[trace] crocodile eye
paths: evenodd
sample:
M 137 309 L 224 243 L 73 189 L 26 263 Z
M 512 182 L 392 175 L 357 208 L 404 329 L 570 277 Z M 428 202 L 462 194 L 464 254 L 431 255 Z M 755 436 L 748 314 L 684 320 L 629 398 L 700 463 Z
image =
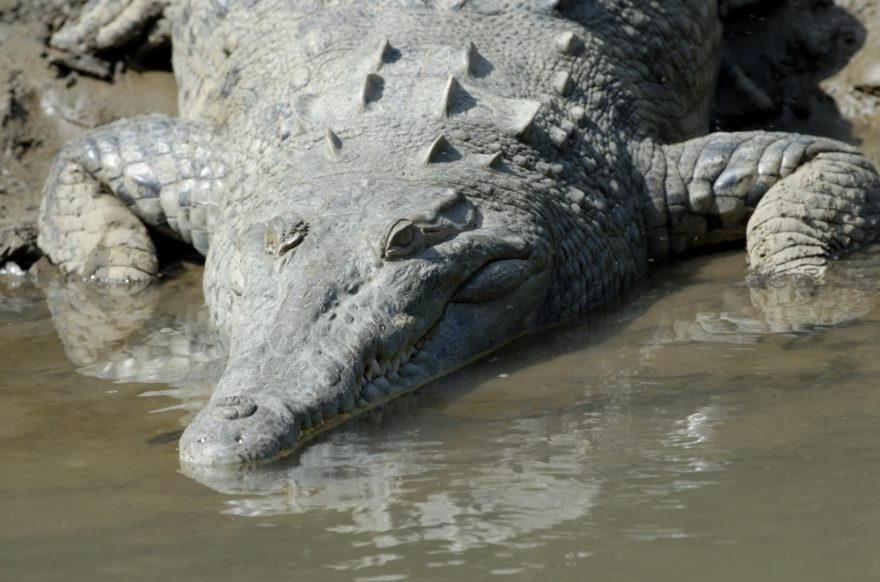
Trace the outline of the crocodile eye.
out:
M 408 225 L 395 233 L 392 240 L 390 241 L 391 245 L 398 248 L 401 247 L 406 247 L 410 245 L 414 238 L 414 228 L 412 225 Z
M 388 237 L 384 253 L 385 258 L 395 258 L 408 256 L 418 251 L 422 246 L 423 238 L 420 229 L 407 220 L 401 220 L 393 226 Z

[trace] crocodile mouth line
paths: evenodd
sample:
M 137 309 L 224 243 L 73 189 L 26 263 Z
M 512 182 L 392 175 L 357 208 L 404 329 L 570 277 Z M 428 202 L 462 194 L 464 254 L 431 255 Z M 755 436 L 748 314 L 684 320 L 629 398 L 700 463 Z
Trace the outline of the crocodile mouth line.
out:
M 362 368 L 362 373 L 357 376 L 357 384 L 355 397 L 358 409 L 377 399 L 390 394 L 403 378 L 412 361 L 420 351 L 428 334 L 426 334 L 409 346 L 397 351 L 393 356 L 380 359 L 374 355 Z
M 336 427 L 372 409 L 379 407 L 405 393 L 418 388 L 428 382 L 406 383 L 406 377 L 418 372 L 420 367 L 413 362 L 436 324 L 435 322 L 421 338 L 409 346 L 398 351 L 391 358 L 381 358 L 374 356 L 360 367 L 361 372 L 357 379 L 353 392 L 355 405 L 353 409 L 336 414 L 308 427 L 303 427 L 296 441 L 289 447 L 282 450 L 274 459 L 265 459 L 268 462 L 289 457 L 301 449 L 304 444 L 319 434 Z
M 302 447 L 305 443 L 319 434 L 343 424 L 349 420 L 381 406 L 396 398 L 423 386 L 446 373 L 429 370 L 416 361 L 435 330 L 444 320 L 446 309 L 444 308 L 440 315 L 416 341 L 405 344 L 390 356 L 380 356 L 378 350 L 356 368 L 348 405 L 340 406 L 333 415 L 320 415 L 316 418 L 305 415 L 312 422 L 302 427 L 298 436 L 293 444 L 283 449 L 274 459 L 288 458 Z M 445 307 L 460 304 L 455 297 L 471 281 L 474 275 L 484 272 L 487 267 L 505 259 L 494 259 L 483 264 L 472 272 L 469 278 L 453 293 Z M 488 352 L 482 352 L 467 360 L 472 361 L 480 358 Z M 462 362 L 453 367 L 464 365 L 469 362 Z M 502 294 L 509 292 L 507 287 Z
M 446 308 L 419 339 L 396 351 L 389 357 L 380 357 L 376 354 L 361 366 L 361 373 L 356 375 L 357 383 L 354 395 L 357 409 L 371 404 L 374 400 L 391 395 L 402 380 L 406 381 L 407 371 L 415 371 L 412 362 L 420 352 L 426 340 L 443 320 Z M 492 267 L 504 263 L 519 262 L 519 259 L 495 258 L 484 263 L 472 272 L 451 296 L 445 306 L 460 303 L 459 296 L 463 290 L 469 287 L 474 278 L 487 271 Z M 506 295 L 527 277 L 516 271 L 512 279 L 492 281 L 498 288 L 490 299 L 495 299 L 499 295 Z
M 378 351 L 371 357 L 366 359 L 355 376 L 356 380 L 354 390 L 355 411 L 373 406 L 375 401 L 392 396 L 396 392 L 409 386 L 405 385 L 401 386 L 401 381 L 406 382 L 407 376 L 416 371 L 417 366 L 413 362 L 436 327 L 444 320 L 445 306 L 439 316 L 416 341 L 406 344 L 401 348 L 396 349 L 391 356 L 379 356 Z M 475 275 L 484 272 L 488 266 L 497 264 L 501 259 L 492 259 L 475 268 L 447 301 L 446 306 L 457 303 L 456 298 L 462 288 L 465 288 Z M 341 411 L 348 415 L 350 411 Z

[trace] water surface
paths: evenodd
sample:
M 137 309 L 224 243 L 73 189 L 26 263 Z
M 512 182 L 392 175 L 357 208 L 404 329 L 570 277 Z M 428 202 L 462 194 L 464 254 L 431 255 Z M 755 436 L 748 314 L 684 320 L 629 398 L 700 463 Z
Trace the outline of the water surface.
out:
M 23 290 L 4 289 L 0 329 L 0 580 L 401 580 L 486 580 L 493 575 L 525 580 L 777 581 L 880 580 L 880 356 L 880 313 L 876 293 L 857 280 L 813 309 L 812 322 L 798 322 L 789 309 L 755 308 L 746 285 L 742 251 L 688 260 L 658 271 L 638 291 L 604 313 L 569 326 L 524 338 L 389 409 L 328 433 L 282 464 L 222 478 L 180 472 L 175 438 L 210 390 L 196 377 L 170 385 L 100 380 L 100 364 L 78 372 L 65 350 L 81 361 L 95 356 L 89 349 L 62 343 L 55 329 L 81 325 L 80 339 L 99 334 L 93 315 L 84 312 L 81 322 L 53 323 L 46 301 Z M 197 267 L 163 285 L 159 305 L 147 314 L 156 338 L 177 328 L 167 313 L 193 311 L 201 303 Z M 137 331 L 124 345 L 138 346 Z

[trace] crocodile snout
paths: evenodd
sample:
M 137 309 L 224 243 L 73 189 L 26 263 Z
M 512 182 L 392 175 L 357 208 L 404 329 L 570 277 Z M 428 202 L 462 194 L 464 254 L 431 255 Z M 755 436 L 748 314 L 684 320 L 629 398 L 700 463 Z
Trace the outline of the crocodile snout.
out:
M 296 442 L 299 435 L 299 421 L 291 411 L 279 403 L 269 402 L 257 402 L 250 397 L 228 396 L 217 399 L 199 413 L 181 436 L 179 447 L 182 462 L 199 465 L 228 465 L 273 459 Z

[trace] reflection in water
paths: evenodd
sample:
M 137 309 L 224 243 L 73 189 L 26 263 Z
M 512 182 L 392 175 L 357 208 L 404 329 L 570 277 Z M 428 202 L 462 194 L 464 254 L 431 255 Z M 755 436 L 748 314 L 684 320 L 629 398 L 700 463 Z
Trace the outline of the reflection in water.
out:
M 236 484 L 252 496 L 227 501 L 224 513 L 247 516 L 259 516 L 331 510 L 350 515 L 350 523 L 343 519 L 333 529 L 338 532 L 383 534 L 379 545 L 389 547 L 426 540 L 443 542 L 448 551 L 457 552 L 492 544 L 503 545 L 523 534 L 545 530 L 567 521 L 581 519 L 588 514 L 598 490 L 598 481 L 588 472 L 590 443 L 583 428 L 571 427 L 571 434 L 549 438 L 535 438 L 544 429 L 542 420 L 522 420 L 508 427 L 508 435 L 486 445 L 491 452 L 477 465 L 458 466 L 450 455 L 441 453 L 450 443 L 420 440 L 387 442 L 380 446 L 344 432 L 307 449 L 293 467 L 273 472 L 251 472 Z M 217 487 L 217 481 L 205 480 L 206 484 Z
M 79 372 L 85 375 L 128 383 L 161 383 L 170 387 L 144 392 L 142 396 L 165 396 L 179 399 L 181 403 L 161 410 L 185 410 L 193 414 L 206 402 L 225 365 L 226 353 L 223 343 L 210 327 L 208 311 L 201 297 L 201 270 L 190 267 L 182 275 L 163 286 L 107 286 L 67 279 L 57 276 L 50 279 L 46 288 L 46 299 L 52 314 L 52 319 L 69 359 L 80 367 Z
M 628 480 L 645 485 L 617 494 L 631 497 L 634 503 L 667 502 L 664 498 L 712 483 L 711 472 L 720 470 L 722 463 L 702 454 L 700 447 L 712 448 L 712 406 L 705 407 L 675 423 L 665 419 L 648 428 L 657 438 L 641 444 L 643 451 L 626 450 L 633 440 L 626 435 L 633 417 L 611 405 L 607 409 L 579 414 L 553 415 L 498 423 L 498 438 L 465 444 L 467 464 L 458 464 L 456 452 L 463 443 L 412 438 L 377 442 L 373 434 L 363 438 L 359 431 L 344 430 L 309 448 L 289 467 L 224 474 L 183 468 L 188 475 L 226 494 L 247 494 L 226 501 L 223 513 L 251 517 L 333 511 L 341 514 L 332 531 L 350 534 L 377 534 L 373 541 L 379 549 L 425 541 L 441 542 L 446 552 L 461 552 L 487 546 L 518 547 L 541 546 L 556 537 L 567 522 L 584 522 L 602 494 L 603 480 Z M 645 528 L 629 533 L 639 539 L 686 536 L 685 531 Z M 677 475 L 672 483 L 650 483 L 666 474 Z

